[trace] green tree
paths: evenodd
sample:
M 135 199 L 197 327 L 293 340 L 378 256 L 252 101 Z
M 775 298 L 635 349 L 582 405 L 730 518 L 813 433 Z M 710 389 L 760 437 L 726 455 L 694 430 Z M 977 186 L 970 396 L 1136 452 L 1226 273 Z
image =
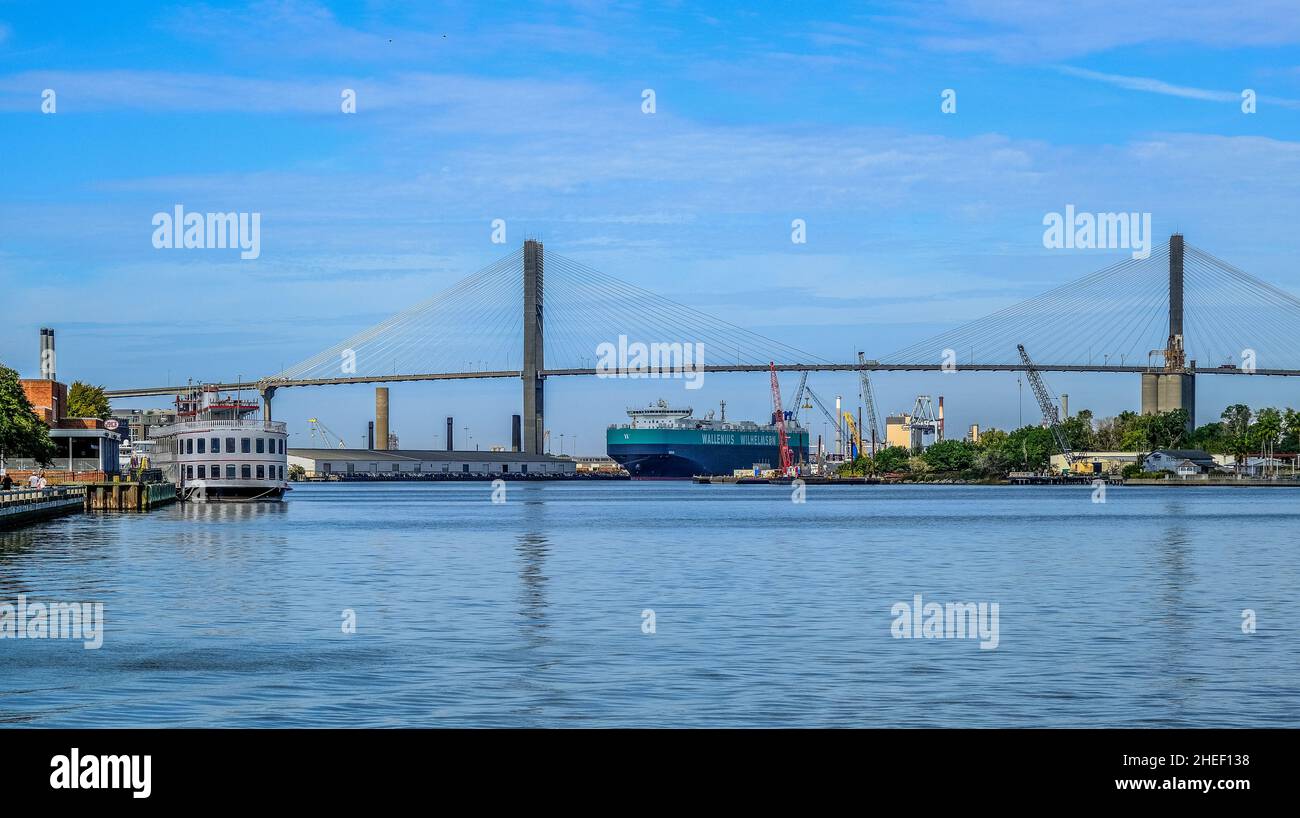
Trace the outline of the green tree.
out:
M 1186 409 L 1181 408 L 1167 412 L 1158 413 L 1149 416 L 1146 424 L 1150 450 L 1183 448 L 1187 438 L 1188 413 Z
M 66 414 L 70 417 L 107 419 L 111 412 L 110 403 L 105 393 L 104 387 L 89 384 L 79 381 L 74 381 L 69 390 L 67 410 Z
M 1048 467 L 1051 454 L 1057 451 L 1054 439 L 1049 429 L 1036 426 L 1026 426 L 1011 432 L 999 450 L 1003 460 L 1013 468 L 1021 470 L 1041 470 Z
M 1224 438 L 1226 445 L 1226 453 L 1234 455 L 1236 462 L 1240 465 L 1252 450 L 1251 428 L 1252 413 L 1249 407 L 1243 404 L 1235 404 L 1226 408 L 1221 415 L 1224 428 Z
M 1256 451 L 1262 447 L 1275 447 L 1281 438 L 1283 427 L 1283 416 L 1281 411 L 1272 407 L 1261 408 L 1256 414 L 1255 421 L 1252 427 L 1252 439 L 1253 447 Z
M 49 430 L 36 414 L 19 382 L 17 372 L 0 364 L 0 458 L 33 458 L 40 464 L 49 465 L 55 456 L 55 445 L 49 435 Z
M 1085 409 L 1072 416 L 1061 421 L 1060 425 L 1063 433 L 1071 449 L 1075 451 L 1092 451 L 1097 449 L 1093 424 L 1093 415 L 1091 411 Z
M 1209 453 L 1218 454 L 1229 453 L 1230 447 L 1227 437 L 1226 425 L 1222 422 L 1215 422 L 1196 428 L 1187 443 L 1192 448 L 1199 449 Z
M 1007 439 L 1008 433 L 1002 430 L 994 428 L 991 428 L 980 433 L 980 441 L 976 444 L 977 449 L 984 452 L 991 452 L 999 450 Z
M 899 446 L 891 446 L 878 451 L 875 458 L 875 469 L 877 473 L 898 472 L 907 471 L 910 452 L 908 448 Z
M 946 440 L 936 442 L 926 449 L 922 456 L 931 470 L 941 472 L 956 472 L 969 470 L 973 466 L 977 452 L 976 448 L 970 443 L 964 440 Z

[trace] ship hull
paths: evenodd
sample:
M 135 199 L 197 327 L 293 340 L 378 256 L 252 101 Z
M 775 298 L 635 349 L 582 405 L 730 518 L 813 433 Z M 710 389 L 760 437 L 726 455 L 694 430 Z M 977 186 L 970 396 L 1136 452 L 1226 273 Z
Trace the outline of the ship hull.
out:
M 698 475 L 731 475 L 737 470 L 750 470 L 757 464 L 764 464 L 771 469 L 780 465 L 780 457 L 776 431 L 765 430 L 754 432 L 716 432 L 693 430 L 662 430 L 622 428 L 611 428 L 607 434 L 607 455 L 621 465 L 633 478 L 688 478 Z M 806 431 L 792 433 L 788 441 L 796 462 L 807 462 L 808 445 Z

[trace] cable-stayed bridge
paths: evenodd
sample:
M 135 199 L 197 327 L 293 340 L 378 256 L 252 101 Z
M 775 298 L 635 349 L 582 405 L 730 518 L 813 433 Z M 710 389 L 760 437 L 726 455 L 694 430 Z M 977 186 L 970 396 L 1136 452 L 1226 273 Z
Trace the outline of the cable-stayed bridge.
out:
M 545 249 L 534 239 L 440 293 L 255 384 L 265 399 L 268 417 L 275 390 L 288 387 L 491 378 L 521 378 L 524 383 L 524 451 L 540 452 L 543 445 L 544 383 L 547 377 L 616 374 L 628 365 L 627 346 L 656 344 L 682 367 L 698 372 L 852 371 L 1023 371 L 1016 345 L 1023 344 L 1043 371 L 1142 373 L 1143 412 L 1194 407 L 1194 377 L 1198 374 L 1300 375 L 1300 299 L 1174 237 L 1145 258 L 1125 260 L 1044 293 L 876 359 L 846 363 L 829 360 L 668 299 Z M 109 398 L 174 394 L 176 386 L 108 390 Z M 610 367 L 613 349 L 620 350 L 612 373 Z M 217 384 L 227 390 L 250 384 Z

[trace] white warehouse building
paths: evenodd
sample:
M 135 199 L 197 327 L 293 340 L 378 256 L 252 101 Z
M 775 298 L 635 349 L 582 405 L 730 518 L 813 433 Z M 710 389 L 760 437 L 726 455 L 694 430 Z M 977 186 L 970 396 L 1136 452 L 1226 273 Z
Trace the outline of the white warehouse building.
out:
M 573 458 L 500 451 L 378 450 L 313 448 L 303 449 L 289 448 L 288 454 L 289 467 L 302 466 L 307 478 L 387 477 L 391 478 L 444 477 L 549 476 L 563 476 L 576 474 L 576 464 Z

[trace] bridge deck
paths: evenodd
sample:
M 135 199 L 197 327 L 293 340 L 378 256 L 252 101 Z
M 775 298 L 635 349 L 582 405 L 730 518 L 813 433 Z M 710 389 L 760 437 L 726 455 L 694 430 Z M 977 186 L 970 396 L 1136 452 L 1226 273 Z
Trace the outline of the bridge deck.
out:
M 521 371 L 491 371 L 446 373 L 427 373 L 375 376 L 361 376 L 215 384 L 216 388 L 227 391 L 246 389 L 278 388 L 419 381 L 522 378 Z M 800 372 L 855 371 L 884 372 L 912 371 L 925 372 L 944 371 L 944 364 L 898 363 L 882 364 L 828 363 L 776 364 L 777 372 Z M 1131 373 L 1162 372 L 1160 367 L 1137 366 L 1053 364 L 1036 364 L 1037 370 L 1059 372 Z M 1258 368 L 1250 372 L 1241 368 L 1213 367 L 1196 367 L 1194 372 L 1201 375 L 1300 376 L 1300 370 Z M 138 397 L 172 395 L 184 387 L 177 385 L 106 390 L 108 398 Z M 957 364 L 954 372 L 1016 372 L 1026 370 L 1022 364 Z M 707 365 L 702 368 L 705 373 L 767 373 L 768 365 L 743 365 Z M 543 370 L 543 376 L 597 376 L 597 370 L 593 368 Z

